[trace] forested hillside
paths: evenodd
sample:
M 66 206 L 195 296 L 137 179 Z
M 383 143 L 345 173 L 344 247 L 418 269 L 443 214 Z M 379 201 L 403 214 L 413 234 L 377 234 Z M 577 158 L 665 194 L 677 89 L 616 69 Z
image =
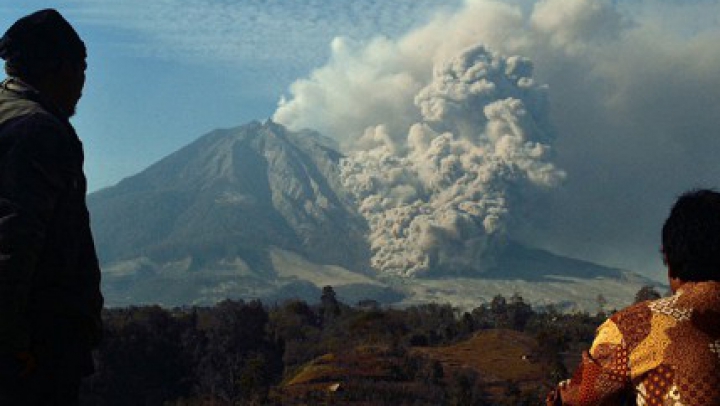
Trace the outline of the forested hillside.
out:
M 383 308 L 373 301 L 363 301 L 352 307 L 337 301 L 334 290 L 328 285 L 316 305 L 293 299 L 280 304 L 265 305 L 259 302 L 225 301 L 211 307 L 164 309 L 156 306 L 109 309 L 105 311 L 106 336 L 97 354 L 97 373 L 85 382 L 82 395 L 84 405 L 290 405 L 294 404 L 453 405 L 539 405 L 546 392 L 574 366 L 579 349 L 589 344 L 597 326 L 606 316 L 602 298 L 598 297 L 598 314 L 579 313 L 563 314 L 551 308 L 535 311 L 517 294 L 509 298 L 498 296 L 489 304 L 462 314 L 448 305 L 430 304 L 401 309 Z M 652 288 L 638 292 L 638 299 L 654 295 Z

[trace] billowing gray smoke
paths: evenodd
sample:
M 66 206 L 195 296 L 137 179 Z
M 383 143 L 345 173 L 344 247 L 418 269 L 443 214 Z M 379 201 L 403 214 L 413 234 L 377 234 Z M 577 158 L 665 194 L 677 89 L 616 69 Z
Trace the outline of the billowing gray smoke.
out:
M 504 234 L 515 198 L 526 198 L 535 189 L 555 186 L 565 175 L 549 161 L 552 130 L 548 123 L 547 88 L 533 82 L 531 61 L 520 57 L 505 57 L 478 45 L 435 67 L 431 82 L 417 93 L 414 99 L 422 118 L 404 134 L 390 134 L 384 125 L 368 128 L 358 143 L 363 149 L 350 152 L 342 165 L 343 183 L 358 200 L 359 209 L 370 225 L 369 239 L 373 253 L 372 266 L 381 272 L 403 276 L 421 275 L 430 272 L 480 272 L 493 264 L 490 249 Z
M 374 236 L 393 242 L 375 257 L 397 273 L 423 272 L 448 253 L 472 251 L 459 246 L 458 232 L 478 247 L 490 235 L 498 235 L 482 223 L 496 224 L 495 230 L 507 229 L 513 239 L 564 254 L 661 276 L 662 264 L 657 255 L 659 228 L 676 194 L 691 187 L 719 185 L 720 113 L 720 55 L 719 2 L 702 0 L 681 2 L 589 0 L 465 0 L 461 7 L 438 12 L 430 21 L 398 38 L 375 37 L 364 42 L 335 38 L 329 62 L 292 84 L 273 119 L 293 129 L 312 128 L 339 140 L 346 151 L 363 150 L 377 169 L 353 169 L 348 172 L 369 182 L 359 195 L 365 199 L 382 195 Z M 462 52 L 480 43 L 504 55 L 522 55 L 534 61 L 536 81 L 550 85 L 551 113 L 558 140 L 552 141 L 548 123 L 545 91 L 533 84 L 525 88 L 493 65 L 514 66 L 517 76 L 530 78 L 528 61 L 514 57 L 484 56 L 491 68 L 472 69 L 483 57 Z M 519 215 L 516 195 L 526 196 L 539 185 L 550 185 L 562 176 L 548 162 L 546 149 L 550 142 L 558 155 L 552 161 L 569 174 L 563 184 Z M 519 129 L 529 144 L 523 149 L 512 143 L 514 167 L 501 159 L 504 142 L 490 137 L 499 125 L 510 135 Z M 467 196 L 484 189 L 482 210 L 476 216 L 458 208 L 451 196 Z M 453 245 L 457 251 L 418 249 L 427 239 L 433 247 Z M 415 250 L 407 259 L 395 254 L 403 243 Z M 467 170 L 468 178 L 447 176 L 455 168 Z M 507 220 L 528 218 L 524 230 Z M 391 226 L 396 225 L 407 233 L 395 239 Z M 452 208 L 430 215 L 425 212 L 443 206 Z M 452 255 L 469 263 L 478 261 L 465 255 Z M 486 86 L 494 86 L 494 92 L 479 91 Z M 423 228 L 417 221 L 432 217 Z M 531 145 L 537 145 L 539 156 L 533 155 Z M 459 224 L 455 227 L 442 227 L 437 224 Z M 417 230 L 408 235 L 411 222 Z M 430 156 L 447 157 L 433 162 Z M 431 156 L 430 147 L 441 151 Z M 516 106 L 506 98 L 522 102 Z

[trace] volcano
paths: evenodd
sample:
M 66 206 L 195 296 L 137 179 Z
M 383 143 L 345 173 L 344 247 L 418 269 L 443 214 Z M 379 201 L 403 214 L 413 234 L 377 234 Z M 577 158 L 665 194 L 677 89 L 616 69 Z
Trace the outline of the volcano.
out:
M 591 307 L 600 293 L 611 304 L 624 305 L 641 286 L 655 283 L 634 273 L 555 255 L 510 241 L 499 250 L 490 271 L 474 276 L 433 273 L 431 278 L 400 278 L 380 273 L 370 267 L 371 252 L 367 238 L 368 226 L 340 181 L 340 160 L 344 157 L 332 140 L 312 130 L 292 131 L 269 120 L 264 123 L 254 122 L 236 128 L 213 131 L 135 175 L 87 197 L 103 274 L 103 288 L 109 306 L 156 303 L 168 306 L 210 304 L 226 298 L 277 300 L 293 297 L 316 301 L 324 285 L 334 286 L 340 299 L 350 302 L 369 298 L 384 303 L 414 304 L 429 301 L 448 302 L 471 308 L 496 294 L 510 295 L 519 292 L 532 303 L 562 302 L 570 306 Z

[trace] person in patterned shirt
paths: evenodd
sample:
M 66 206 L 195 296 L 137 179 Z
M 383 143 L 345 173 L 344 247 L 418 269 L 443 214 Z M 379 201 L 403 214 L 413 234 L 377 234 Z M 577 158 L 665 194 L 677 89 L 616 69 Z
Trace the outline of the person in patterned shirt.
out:
M 571 379 L 562 382 L 547 396 L 547 405 L 690 405 L 705 406 L 720 405 L 720 193 L 709 190 L 696 190 L 683 194 L 674 205 L 662 229 L 662 252 L 673 296 L 639 303 L 615 313 L 598 328 L 596 337 L 589 351 L 584 352 L 581 363 Z

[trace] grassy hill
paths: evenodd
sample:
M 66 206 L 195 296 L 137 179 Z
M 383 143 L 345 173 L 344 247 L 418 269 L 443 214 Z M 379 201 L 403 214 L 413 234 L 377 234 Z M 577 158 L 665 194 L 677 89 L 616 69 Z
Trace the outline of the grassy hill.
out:
M 402 404 L 402 400 L 410 397 L 417 401 L 427 404 L 437 404 L 442 401 L 442 392 L 413 379 L 412 371 L 415 367 L 412 360 L 403 352 L 398 352 L 390 348 L 381 346 L 360 346 L 343 353 L 326 354 L 311 361 L 283 383 L 278 390 L 283 405 L 296 404 L 316 404 L 320 402 L 327 402 L 334 405 L 395 404 Z
M 515 384 L 520 391 L 530 391 L 545 387 L 549 390 L 552 386 L 550 377 L 552 368 L 545 355 L 535 339 L 527 334 L 507 329 L 493 329 L 478 332 L 471 338 L 451 346 L 415 348 L 415 352 L 429 359 L 439 361 L 443 367 L 446 376 L 450 376 L 462 370 L 469 370 L 476 373 L 482 385 L 491 398 L 503 397 L 509 383 Z
M 408 352 L 398 351 L 388 347 L 372 346 L 360 346 L 343 353 L 330 353 L 314 359 L 285 381 L 280 390 L 284 399 L 293 402 L 327 401 L 338 405 L 374 404 L 365 402 L 371 400 L 377 404 L 392 404 L 410 398 L 421 404 L 446 403 L 448 394 L 458 391 L 452 387 L 459 384 L 459 376 L 472 377 L 471 387 L 482 387 L 487 402 L 503 399 L 507 394 L 508 386 L 520 392 L 542 391 L 551 387 L 550 378 L 551 365 L 545 358 L 536 340 L 527 334 L 505 329 L 494 329 L 479 332 L 469 339 L 452 345 L 439 347 L 414 347 Z

